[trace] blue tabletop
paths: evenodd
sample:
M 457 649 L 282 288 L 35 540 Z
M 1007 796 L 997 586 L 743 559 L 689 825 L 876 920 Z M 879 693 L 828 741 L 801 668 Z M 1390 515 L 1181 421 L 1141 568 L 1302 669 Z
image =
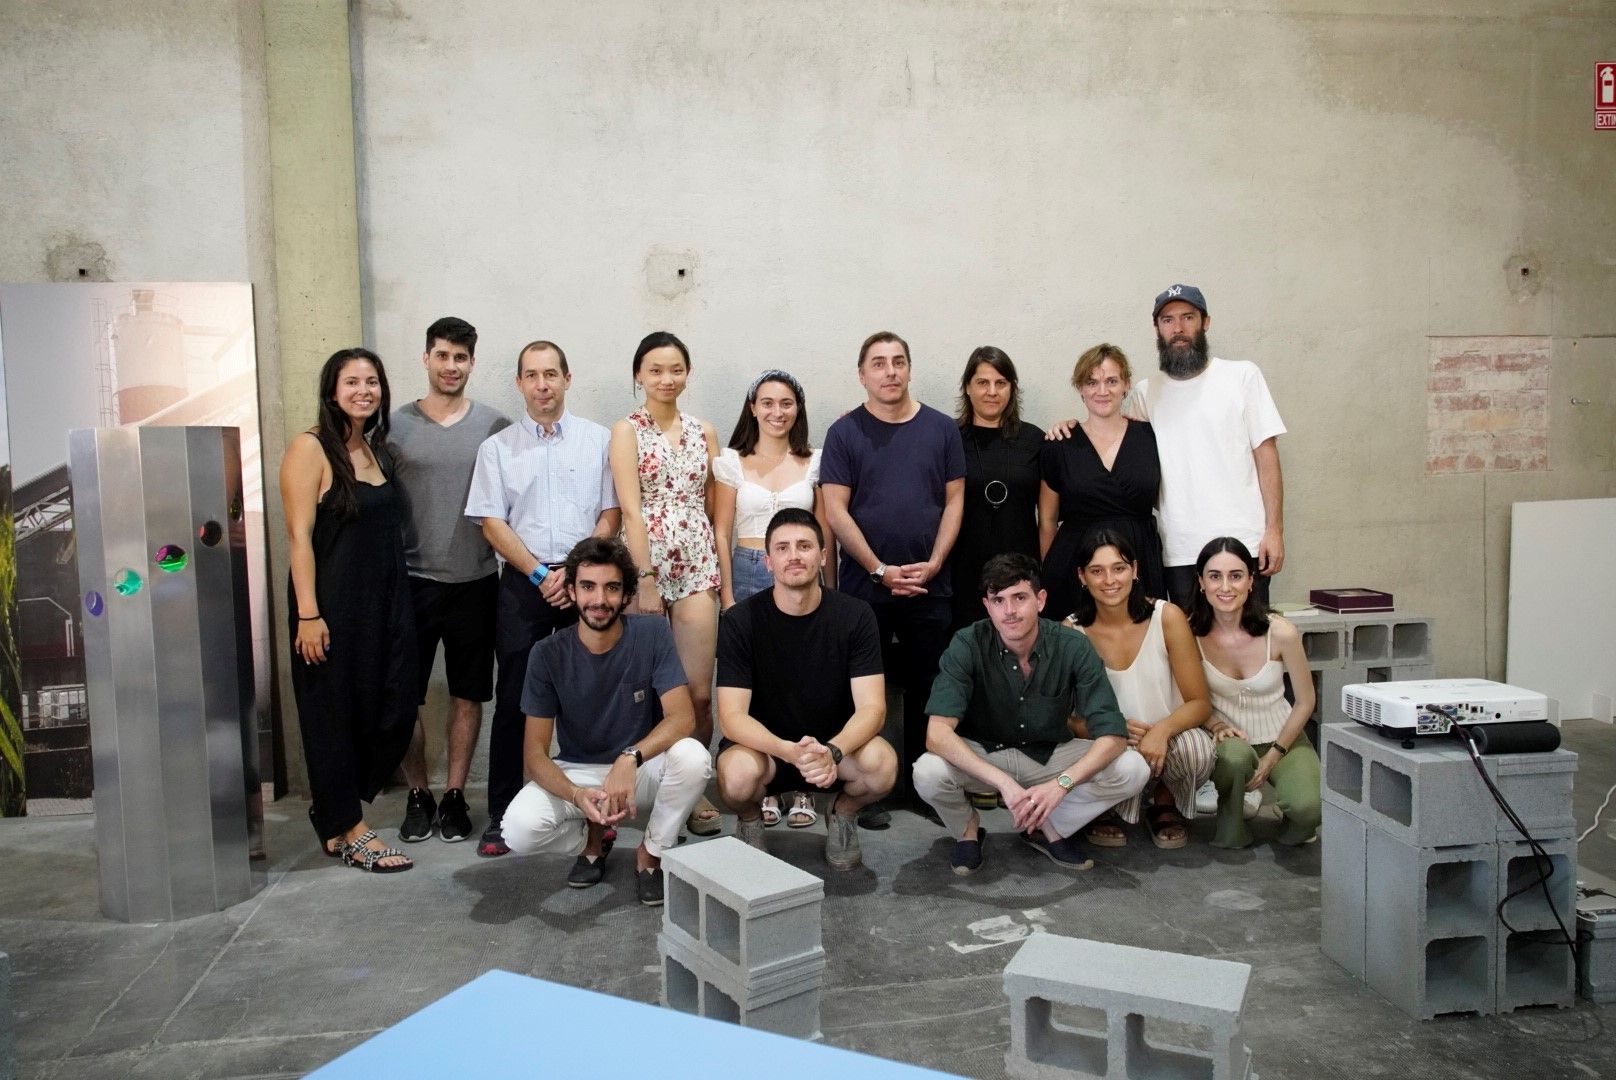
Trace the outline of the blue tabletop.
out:
M 709 1080 L 766 1075 L 772 1080 L 922 1080 L 947 1076 L 937 1072 L 502 971 L 489 971 L 310 1074 L 316 1080 L 437 1080 L 460 1075 L 484 1080 L 566 1076 L 649 1077 L 658 1080 Z

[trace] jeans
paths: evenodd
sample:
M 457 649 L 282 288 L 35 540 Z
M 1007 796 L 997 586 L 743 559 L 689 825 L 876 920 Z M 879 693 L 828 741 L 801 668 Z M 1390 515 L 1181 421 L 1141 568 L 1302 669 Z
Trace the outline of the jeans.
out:
M 764 562 L 764 552 L 758 549 L 736 546 L 731 552 L 731 583 L 733 598 L 737 604 L 759 592 L 772 588 L 773 579 Z

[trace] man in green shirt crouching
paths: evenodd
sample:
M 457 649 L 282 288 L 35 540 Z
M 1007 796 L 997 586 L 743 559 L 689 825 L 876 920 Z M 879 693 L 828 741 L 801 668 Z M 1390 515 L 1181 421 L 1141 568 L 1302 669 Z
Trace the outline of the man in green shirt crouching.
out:
M 1046 599 L 1037 562 L 1024 554 L 995 555 L 984 567 L 979 588 L 989 617 L 958 632 L 944 653 L 928 704 L 927 751 L 913 766 L 916 793 L 934 808 L 956 841 L 950 863 L 956 874 L 969 875 L 981 867 L 984 832 L 967 791 L 998 790 L 1024 840 L 1064 869 L 1083 870 L 1093 866 L 1078 838 L 1079 831 L 1108 808 L 1139 793 L 1151 775 L 1147 761 L 1128 746 L 1126 725 L 1098 655 L 1083 634 L 1039 617 Z M 1090 738 L 1075 738 L 1069 723 L 1073 716 L 1084 718 Z

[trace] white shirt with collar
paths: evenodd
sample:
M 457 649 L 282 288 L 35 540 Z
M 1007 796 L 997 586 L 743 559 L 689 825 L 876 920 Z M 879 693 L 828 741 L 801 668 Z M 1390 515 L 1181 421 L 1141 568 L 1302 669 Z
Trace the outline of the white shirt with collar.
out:
M 577 542 L 593 534 L 600 513 L 618 506 L 608 461 L 609 429 L 565 410 L 548 433 L 525 413 L 509 427 L 488 438 L 480 445 L 464 515 L 475 519 L 496 518 L 506 522 L 536 558 L 547 563 L 560 563 Z

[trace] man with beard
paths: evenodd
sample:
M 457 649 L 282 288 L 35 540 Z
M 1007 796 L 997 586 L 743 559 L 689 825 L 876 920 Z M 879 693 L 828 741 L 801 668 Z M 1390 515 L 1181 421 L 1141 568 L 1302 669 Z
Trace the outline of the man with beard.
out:
M 802 828 L 817 818 L 810 790 L 832 791 L 824 858 L 835 870 L 853 870 L 862 860 L 856 821 L 857 810 L 890 792 L 897 776 L 897 753 L 880 735 L 886 714 L 880 640 L 875 614 L 866 602 L 820 586 L 819 574 L 826 560 L 823 531 L 812 513 L 792 506 L 775 513 L 765 531 L 765 561 L 774 585 L 727 610 L 721 622 L 717 655 L 718 717 L 725 743 L 716 762 L 720 791 L 738 817 L 737 837 L 756 848 L 764 848 L 760 801 L 767 793 L 798 792 L 787 825 Z
M 1154 427 L 1162 475 L 1158 510 L 1169 599 L 1186 609 L 1196 587 L 1194 563 L 1206 541 L 1224 535 L 1239 537 L 1257 556 L 1260 574 L 1255 585 L 1257 598 L 1267 604 L 1271 579 L 1283 567 L 1283 488 L 1277 437 L 1286 431 L 1259 367 L 1248 361 L 1233 361 L 1211 356 L 1205 333 L 1211 322 L 1202 291 L 1193 285 L 1173 284 L 1156 298 L 1153 313 L 1162 376 L 1140 380 L 1131 399 L 1139 415 Z
M 533 646 L 521 705 L 526 715 L 524 758 L 528 782 L 506 808 L 503 820 L 504 841 L 513 853 L 560 852 L 577 856 L 566 883 L 573 888 L 590 887 L 603 879 L 609 847 L 604 830 L 649 811 L 644 839 L 636 851 L 636 893 L 642 905 L 663 904 L 662 852 L 678 843 L 679 828 L 702 795 L 713 768 L 707 749 L 690 736 L 695 729 L 694 707 L 669 624 L 661 616 L 623 614 L 633 596 L 636 566 L 626 547 L 617 540 L 590 536 L 573 547 L 564 564 L 567 593 L 578 610 L 578 622 Z M 559 755 L 550 756 L 553 735 Z
M 405 552 L 415 619 L 420 701 L 422 705 L 440 642 L 443 648 L 450 705 L 446 726 L 447 788 L 439 804 L 429 789 L 420 717 L 401 767 L 410 786 L 400 839 L 417 843 L 437 832 L 443 841 L 459 842 L 471 834 L 472 824 L 463 791 L 482 720 L 483 703 L 493 696 L 494 620 L 498 578 L 494 552 L 476 525 L 462 514 L 481 443 L 511 424 L 502 413 L 465 396 L 474 364 L 477 330 L 461 318 L 443 317 L 427 328 L 423 361 L 429 385 L 427 396 L 394 410 L 388 443 L 396 464 L 395 478 L 406 501 Z
M 1023 840 L 1065 870 L 1086 870 L 1092 866 L 1078 835 L 1100 813 L 1141 791 L 1151 774 L 1146 760 L 1128 746 L 1127 727 L 1100 658 L 1084 634 L 1040 617 L 1047 599 L 1037 562 L 1023 553 L 992 556 L 982 570 L 979 589 L 989 617 L 957 632 L 945 653 L 928 703 L 927 751 L 913 766 L 915 789 L 935 809 L 955 842 L 950 867 L 964 877 L 982 866 L 985 832 L 967 793 L 995 790 L 1003 799 Z M 1087 738 L 1075 738 L 1070 726 L 1072 713 L 1086 721 Z

